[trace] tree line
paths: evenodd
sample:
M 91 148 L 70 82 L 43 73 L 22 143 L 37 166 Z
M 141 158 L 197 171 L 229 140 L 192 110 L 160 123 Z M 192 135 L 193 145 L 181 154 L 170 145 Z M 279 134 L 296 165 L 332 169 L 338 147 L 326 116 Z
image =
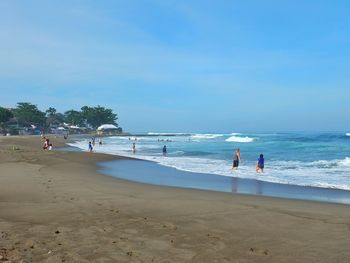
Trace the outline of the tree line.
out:
M 39 110 L 37 106 L 31 103 L 25 102 L 18 102 L 15 108 L 7 109 L 9 108 L 0 107 L 0 128 L 5 129 L 11 120 L 15 120 L 17 125 L 33 125 L 43 130 L 46 130 L 51 127 L 62 125 L 65 123 L 70 125 L 94 129 L 103 124 L 112 124 L 118 127 L 117 121 L 118 117 L 111 109 L 103 107 L 99 105 L 95 107 L 84 106 L 79 110 L 69 110 L 62 113 L 58 112 L 55 108 L 51 107 L 44 112 Z

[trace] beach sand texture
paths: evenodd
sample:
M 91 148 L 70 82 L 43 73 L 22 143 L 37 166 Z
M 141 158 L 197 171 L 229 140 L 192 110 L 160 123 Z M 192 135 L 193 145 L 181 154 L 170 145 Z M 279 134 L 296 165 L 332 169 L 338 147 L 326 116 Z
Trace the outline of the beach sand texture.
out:
M 0 261 L 21 262 L 241 262 L 350 262 L 350 206 L 344 205 L 252 196 L 155 186 L 125 181 L 98 174 L 96 170 L 96 162 L 119 158 L 102 154 L 53 151 L 45 151 L 41 150 L 42 140 L 38 137 L 10 137 L 0 139 Z M 50 138 L 55 146 L 64 145 L 64 141 L 60 139 Z

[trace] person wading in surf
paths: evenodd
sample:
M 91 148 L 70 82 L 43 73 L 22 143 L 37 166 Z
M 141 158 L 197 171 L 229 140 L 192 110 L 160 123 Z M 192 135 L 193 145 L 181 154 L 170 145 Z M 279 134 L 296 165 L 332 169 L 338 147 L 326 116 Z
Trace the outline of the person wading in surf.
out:
M 239 165 L 240 160 L 241 160 L 240 150 L 238 147 L 235 151 L 233 158 L 233 164 L 232 169 L 237 170 Z
M 257 161 L 256 166 L 256 172 L 258 173 L 260 170 L 263 174 L 264 166 L 264 158 L 263 154 L 260 154 L 260 156 Z

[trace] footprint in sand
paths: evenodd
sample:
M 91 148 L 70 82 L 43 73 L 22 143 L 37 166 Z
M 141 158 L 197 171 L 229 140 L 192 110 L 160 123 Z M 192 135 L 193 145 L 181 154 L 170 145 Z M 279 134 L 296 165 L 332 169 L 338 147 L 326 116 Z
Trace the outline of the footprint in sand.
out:
M 208 237 L 214 239 L 220 240 L 220 237 L 216 236 L 213 235 L 208 233 L 207 236 Z
M 265 255 L 268 255 L 269 254 L 269 250 L 267 249 L 263 250 L 263 251 L 259 249 L 253 248 L 248 249 L 251 250 L 249 251 L 253 253 L 256 252 L 260 252 Z
M 1 231 L 0 233 L 1 235 L 0 236 L 2 239 L 6 239 L 8 236 L 9 235 L 5 232 Z

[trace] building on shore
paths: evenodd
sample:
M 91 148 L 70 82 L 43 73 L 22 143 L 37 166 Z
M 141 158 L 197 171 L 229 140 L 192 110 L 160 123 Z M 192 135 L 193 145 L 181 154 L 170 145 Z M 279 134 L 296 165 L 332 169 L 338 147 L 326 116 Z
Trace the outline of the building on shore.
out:
M 100 135 L 113 135 L 120 134 L 122 130 L 118 127 L 112 124 L 103 124 L 97 128 L 97 134 Z

